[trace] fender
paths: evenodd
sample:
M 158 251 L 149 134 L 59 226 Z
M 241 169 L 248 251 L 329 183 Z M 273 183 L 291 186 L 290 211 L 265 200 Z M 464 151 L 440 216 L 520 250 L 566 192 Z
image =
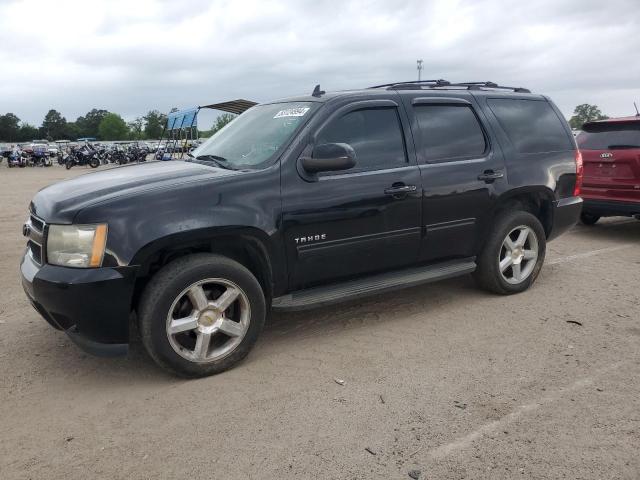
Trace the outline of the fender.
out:
M 214 246 L 215 238 L 239 235 L 253 247 L 255 252 L 267 257 L 267 265 L 272 273 L 274 285 L 286 285 L 286 263 L 279 225 L 281 214 L 280 183 L 280 165 L 277 163 L 267 169 L 226 175 L 223 180 L 207 178 L 189 183 L 179 183 L 169 188 L 147 190 L 134 196 L 123 196 L 83 209 L 74 220 L 79 223 L 97 223 L 103 221 L 108 222 L 108 232 L 104 266 L 138 266 L 142 275 L 147 267 L 146 263 L 163 249 L 172 248 L 187 248 L 202 244 Z

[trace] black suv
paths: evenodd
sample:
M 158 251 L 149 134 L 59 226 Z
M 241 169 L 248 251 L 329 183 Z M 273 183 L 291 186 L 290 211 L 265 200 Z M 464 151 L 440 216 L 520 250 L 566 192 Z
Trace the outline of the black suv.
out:
M 304 309 L 446 278 L 472 273 L 480 286 L 501 295 L 525 291 L 536 279 L 544 262 L 546 242 L 567 230 L 578 220 L 583 202 L 578 196 L 581 166 L 570 128 L 550 99 L 521 88 L 502 87 L 492 83 L 451 83 L 442 80 L 388 84 L 362 90 L 325 93 L 317 87 L 311 95 L 262 104 L 249 109 L 194 151 L 187 161 L 152 162 L 89 174 L 52 185 L 38 192 L 30 206 L 30 217 L 23 229 L 29 244 L 21 264 L 22 284 L 33 306 L 54 327 L 66 331 L 79 346 L 93 354 L 114 355 L 128 351 L 130 319 L 137 319 L 144 346 L 157 363 L 178 375 L 199 376 L 222 372 L 246 356 L 257 339 L 270 309 Z

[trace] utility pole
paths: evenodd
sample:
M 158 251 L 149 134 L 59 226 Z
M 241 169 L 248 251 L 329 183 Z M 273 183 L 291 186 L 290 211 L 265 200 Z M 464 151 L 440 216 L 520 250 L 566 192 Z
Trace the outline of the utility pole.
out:
M 423 68 L 423 61 L 422 59 L 418 59 L 417 62 L 418 80 L 419 81 L 421 81 L 421 72 Z

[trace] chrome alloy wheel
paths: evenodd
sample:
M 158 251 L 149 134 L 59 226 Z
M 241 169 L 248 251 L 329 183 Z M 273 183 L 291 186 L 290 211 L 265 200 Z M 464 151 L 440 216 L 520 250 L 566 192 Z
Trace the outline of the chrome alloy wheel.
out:
M 537 262 L 539 249 L 537 236 L 531 227 L 521 225 L 511 230 L 504 240 L 501 247 L 498 260 L 500 273 L 505 281 L 510 284 L 518 284 L 524 281 L 532 274 Z
M 194 283 L 182 291 L 173 302 L 167 315 L 166 330 L 170 345 L 177 354 L 191 362 L 206 363 L 221 359 L 235 350 L 245 336 L 250 324 L 250 304 L 246 293 L 238 286 L 229 280 L 218 278 L 208 278 Z

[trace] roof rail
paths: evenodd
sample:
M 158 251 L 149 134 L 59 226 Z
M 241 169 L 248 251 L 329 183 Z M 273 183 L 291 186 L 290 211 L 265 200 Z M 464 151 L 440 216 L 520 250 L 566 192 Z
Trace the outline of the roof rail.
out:
M 418 87 L 424 85 L 437 85 L 442 86 L 451 84 L 447 80 L 441 79 L 434 79 L 432 80 L 409 81 L 401 82 L 396 82 L 378 85 L 369 87 L 371 89 L 387 87 L 407 86 L 412 85 Z
M 516 87 L 502 86 L 490 81 L 476 82 L 468 82 L 452 83 L 446 80 L 441 79 L 439 80 L 426 80 L 420 81 L 398 82 L 374 86 L 369 88 L 382 88 L 404 90 L 431 88 L 465 88 L 469 90 L 479 90 L 484 88 L 491 89 L 499 89 L 510 90 L 517 93 L 531 93 L 530 90 L 522 87 Z
M 483 82 L 464 82 L 452 84 L 452 86 L 465 86 L 469 89 L 478 89 L 482 88 L 499 89 L 511 90 L 515 92 L 522 93 L 532 93 L 529 89 L 521 87 L 516 87 L 502 86 L 490 81 Z

